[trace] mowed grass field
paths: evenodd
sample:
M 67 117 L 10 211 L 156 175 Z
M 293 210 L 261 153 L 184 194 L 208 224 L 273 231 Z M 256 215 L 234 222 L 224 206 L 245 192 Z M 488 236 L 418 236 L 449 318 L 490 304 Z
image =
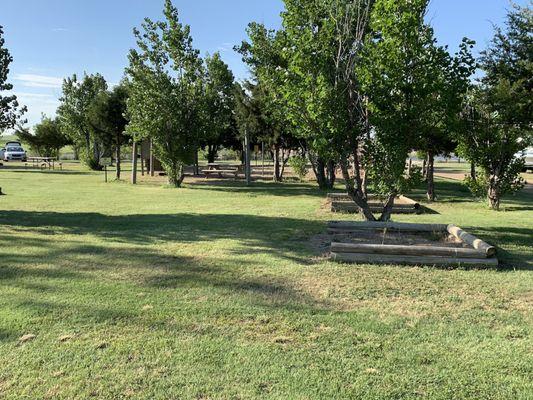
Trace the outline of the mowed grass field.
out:
M 229 180 L 226 184 L 187 184 L 179 191 L 156 184 L 103 183 L 103 174 L 80 170 L 43 172 L 10 166 L 0 170 L 0 186 L 7 195 L 0 197 L 0 399 L 507 399 L 533 398 L 533 313 L 533 195 L 529 192 L 507 200 L 498 214 L 473 201 L 459 182 L 440 179 L 437 184 L 440 197 L 431 214 L 397 217 L 399 221 L 456 223 L 498 246 L 502 265 L 499 269 L 449 269 L 337 264 L 320 257 L 310 246 L 310 238 L 325 231 L 326 220 L 355 217 L 330 214 L 323 206 L 325 195 L 312 184 L 257 184 L 250 189 Z M 413 197 L 423 199 L 421 189 Z

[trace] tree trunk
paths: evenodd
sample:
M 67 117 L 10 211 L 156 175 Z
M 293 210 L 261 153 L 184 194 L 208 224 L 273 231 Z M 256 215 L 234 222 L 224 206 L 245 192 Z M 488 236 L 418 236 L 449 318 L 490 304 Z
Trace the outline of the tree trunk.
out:
M 218 153 L 218 147 L 215 145 L 208 145 L 208 153 L 207 155 L 208 163 L 215 163 Z
M 120 180 L 121 176 L 121 153 L 120 138 L 121 137 L 117 136 L 116 145 L 116 180 Z
M 477 180 L 477 176 L 475 163 L 474 165 L 473 161 L 470 165 L 470 176 L 473 182 L 476 182 Z
M 248 132 L 246 130 L 245 135 L 245 144 L 244 142 L 245 148 L 244 147 L 245 155 L 245 170 L 246 186 L 250 186 L 252 182 L 251 169 L 251 159 L 250 155 L 251 151 L 250 146 L 250 139 L 248 135 Z
M 325 170 L 325 165 L 322 159 L 318 158 L 316 164 L 316 170 L 315 172 L 318 184 L 320 188 L 320 189 L 325 190 L 329 189 L 327 182 Z
M 274 147 L 273 151 L 274 157 L 274 173 L 273 178 L 274 182 L 281 182 L 282 180 L 281 175 L 281 171 L 280 150 L 280 146 L 276 144 Z
M 335 183 L 331 181 L 331 177 L 327 170 L 327 163 L 321 158 L 319 156 L 314 164 L 312 159 L 313 169 L 320 189 L 324 190 L 328 190 L 333 189 L 334 184 Z
M 489 187 L 488 192 L 488 199 L 489 205 L 492 210 L 499 211 L 500 209 L 500 192 L 499 188 L 497 184 L 497 178 L 495 177 L 490 179 Z
M 194 175 L 197 176 L 199 175 L 199 159 L 198 155 L 199 149 L 197 149 L 195 150 L 194 159 Z
M 181 187 L 185 177 L 183 165 L 179 163 L 175 162 L 167 171 L 168 177 L 168 184 L 174 187 L 177 188 Z
M 337 166 L 335 162 L 333 161 L 328 161 L 327 166 L 327 173 L 328 185 L 332 188 L 334 187 L 336 180 L 336 172 Z
M 154 156 L 153 141 L 154 140 L 150 139 L 149 148 L 149 156 L 150 170 L 149 172 L 151 177 L 154 177 L 155 173 L 154 166 Z
M 427 178 L 427 159 L 426 157 L 423 161 L 422 168 L 422 175 L 424 180 L 428 179 Z
M 434 156 L 433 152 L 429 152 L 428 155 L 428 159 L 426 176 L 427 180 L 427 198 L 429 202 L 432 202 L 436 200 L 434 181 L 434 160 L 435 156 Z
M 386 222 L 390 221 L 395 200 L 397 195 L 396 193 L 392 193 L 385 204 L 382 214 L 379 221 Z
M 361 188 L 355 188 L 354 179 L 351 178 L 347 162 L 340 162 L 341 169 L 345 183 L 346 188 L 347 192 L 350 197 L 357 205 L 359 209 L 359 212 L 362 218 L 367 221 L 376 221 L 376 219 L 372 213 L 368 204 L 367 200 L 364 196 Z
M 137 184 L 137 144 L 134 140 L 132 148 L 132 170 L 131 181 L 133 185 Z

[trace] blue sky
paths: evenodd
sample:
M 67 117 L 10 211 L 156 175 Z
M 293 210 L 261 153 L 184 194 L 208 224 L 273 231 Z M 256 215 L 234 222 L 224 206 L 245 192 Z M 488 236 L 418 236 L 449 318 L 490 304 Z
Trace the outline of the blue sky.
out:
M 127 62 L 127 52 L 134 44 L 132 28 L 140 25 L 144 16 L 159 20 L 164 0 L 1 0 L 0 25 L 4 26 L 7 45 L 15 60 L 11 67 L 10 79 L 21 102 L 27 105 L 29 109 L 27 116 L 30 126 L 39 121 L 42 113 L 52 116 L 57 106 L 62 78 L 74 74 L 101 72 L 110 83 L 119 82 Z M 280 25 L 279 13 L 282 9 L 282 0 L 173 0 L 181 13 L 182 21 L 190 25 L 195 44 L 203 53 L 219 51 L 239 79 L 246 77 L 247 71 L 239 56 L 232 51 L 232 47 L 245 39 L 245 28 L 250 21 L 258 21 L 274 28 Z M 438 39 L 443 44 L 449 44 L 453 51 L 464 35 L 478 41 L 476 50 L 480 51 L 492 36 L 492 23 L 501 24 L 509 4 L 509 0 L 432 0 L 428 18 L 435 28 Z M 528 0 L 518 0 L 518 4 L 526 4 Z

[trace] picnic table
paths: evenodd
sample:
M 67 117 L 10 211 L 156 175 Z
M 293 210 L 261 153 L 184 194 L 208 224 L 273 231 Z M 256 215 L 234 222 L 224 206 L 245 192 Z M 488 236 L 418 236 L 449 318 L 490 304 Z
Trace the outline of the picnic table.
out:
M 32 163 L 32 166 L 38 168 L 42 168 L 55 169 L 55 164 L 56 158 L 52 157 L 28 157 L 27 160 Z
M 244 165 L 238 164 L 231 164 L 211 163 L 207 163 L 207 169 L 202 170 L 202 173 L 205 174 L 207 180 L 211 175 L 218 175 L 221 179 L 223 176 L 223 174 L 231 174 L 237 179 L 239 175 L 244 173 Z

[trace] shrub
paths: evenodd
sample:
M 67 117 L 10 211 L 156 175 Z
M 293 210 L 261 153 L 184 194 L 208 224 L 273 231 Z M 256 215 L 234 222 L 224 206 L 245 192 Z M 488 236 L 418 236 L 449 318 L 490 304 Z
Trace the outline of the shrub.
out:
M 289 163 L 294 172 L 298 177 L 300 181 L 303 181 L 307 175 L 309 171 L 307 164 L 307 160 L 305 157 L 301 156 L 295 156 L 290 158 Z

